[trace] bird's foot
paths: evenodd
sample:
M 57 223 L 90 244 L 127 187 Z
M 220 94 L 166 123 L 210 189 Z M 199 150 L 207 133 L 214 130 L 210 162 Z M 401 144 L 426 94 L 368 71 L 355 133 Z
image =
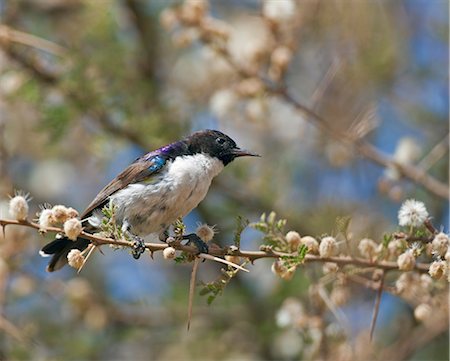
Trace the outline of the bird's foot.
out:
M 139 259 L 141 255 L 145 252 L 145 244 L 143 239 L 137 236 L 133 236 L 134 244 L 133 242 L 132 249 L 132 255 L 134 259 Z
M 187 245 L 191 245 L 192 244 L 196 246 L 199 251 L 199 253 L 206 253 L 206 255 L 209 251 L 209 248 L 207 244 L 196 234 L 194 233 L 190 233 L 192 234 L 184 235 L 183 234 L 183 239 L 186 240 L 188 240 Z

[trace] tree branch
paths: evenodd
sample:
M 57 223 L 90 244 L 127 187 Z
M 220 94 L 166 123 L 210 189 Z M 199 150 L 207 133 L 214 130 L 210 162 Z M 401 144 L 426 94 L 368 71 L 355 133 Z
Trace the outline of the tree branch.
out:
M 377 268 L 386 271 L 399 270 L 398 266 L 396 262 L 384 261 L 374 262 L 365 259 L 346 256 L 330 257 L 322 257 L 315 255 L 307 254 L 304 259 L 304 263 L 310 263 L 317 262 L 321 263 L 332 262 L 342 266 L 349 265 L 364 267 Z M 209 254 L 204 255 L 200 253 L 201 258 L 209 259 L 213 256 L 217 256 L 222 257 L 226 255 L 230 255 L 247 258 L 252 262 L 264 258 L 272 258 L 277 259 L 288 256 L 297 256 L 297 253 L 286 253 L 270 250 L 264 251 L 234 250 L 230 251 L 228 247 L 224 248 L 216 247 L 210 247 Z M 80 237 L 90 240 L 95 246 L 106 245 L 111 245 L 132 248 L 134 243 L 126 240 L 116 240 L 111 238 L 103 237 L 85 232 L 81 232 Z M 178 250 L 194 255 L 198 255 L 198 250 L 196 247 L 185 245 L 175 242 L 169 244 L 163 243 L 155 243 L 145 242 L 145 248 L 152 252 L 161 251 L 170 246 Z M 4 228 L 9 225 L 24 226 L 42 231 L 39 224 L 25 220 L 23 221 L 0 219 L 0 226 Z M 414 270 L 423 273 L 428 272 L 430 264 L 425 263 L 415 263 Z M 56 227 L 48 227 L 45 231 L 59 233 L 63 233 L 63 229 Z

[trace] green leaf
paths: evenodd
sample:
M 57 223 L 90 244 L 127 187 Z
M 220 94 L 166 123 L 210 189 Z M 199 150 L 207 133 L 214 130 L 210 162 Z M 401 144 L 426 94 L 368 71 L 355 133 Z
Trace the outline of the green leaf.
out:
M 239 249 L 240 247 L 241 235 L 245 228 L 249 225 L 249 221 L 248 220 L 243 218 L 242 216 L 238 215 L 236 219 L 236 230 L 234 236 L 234 245 Z

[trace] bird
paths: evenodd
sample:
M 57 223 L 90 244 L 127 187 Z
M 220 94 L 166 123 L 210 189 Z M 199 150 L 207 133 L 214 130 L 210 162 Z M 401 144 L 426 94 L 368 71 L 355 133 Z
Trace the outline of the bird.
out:
M 138 259 L 145 250 L 143 237 L 156 233 L 161 241 L 166 241 L 169 236 L 169 228 L 178 219 L 187 215 L 204 199 L 214 178 L 237 157 L 250 156 L 259 157 L 259 155 L 238 147 L 235 141 L 225 134 L 217 130 L 206 129 L 194 133 L 180 140 L 140 156 L 102 189 L 80 216 L 85 232 L 94 233 L 100 229 L 103 216 L 102 209 L 106 206 L 113 205 L 115 210 L 115 221 L 122 231 L 134 241 L 132 252 L 133 257 Z M 59 233 L 56 239 L 45 245 L 40 251 L 41 256 L 51 257 L 47 267 L 48 272 L 56 271 L 68 263 L 67 256 L 72 249 L 85 250 L 91 241 L 80 236 L 74 241 Z M 183 235 L 183 238 L 196 245 L 200 252 L 208 253 L 208 246 L 194 234 Z

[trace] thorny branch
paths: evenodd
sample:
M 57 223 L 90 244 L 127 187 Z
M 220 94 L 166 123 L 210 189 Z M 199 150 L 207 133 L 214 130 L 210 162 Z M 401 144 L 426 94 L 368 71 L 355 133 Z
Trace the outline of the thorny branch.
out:
M 323 257 L 307 254 L 304 258 L 304 263 L 310 263 L 317 262 L 321 263 L 332 262 L 342 266 L 351 265 L 364 267 L 377 268 L 385 271 L 400 270 L 396 262 L 384 261 L 373 262 L 362 258 L 346 256 L 334 257 Z M 280 259 L 280 257 L 291 256 L 294 254 L 275 251 L 270 249 L 258 251 L 252 251 L 237 249 L 222 248 L 218 247 L 210 247 L 209 254 L 203 254 L 197 255 L 201 258 L 210 259 L 215 256 L 218 257 L 229 255 L 246 258 L 253 262 L 259 259 L 268 258 Z M 119 246 L 132 248 L 134 243 L 126 240 L 117 240 L 88 233 L 82 232 L 79 237 L 91 240 L 95 246 L 108 245 Z M 145 246 L 151 253 L 161 251 L 170 246 L 178 250 L 191 254 L 196 255 L 199 250 L 195 247 L 174 242 L 169 244 L 163 243 L 154 243 L 146 242 Z M 22 226 L 42 230 L 39 224 L 25 220 L 25 221 L 10 220 L 0 219 L 0 226 L 4 228 L 9 225 Z M 418 263 L 414 266 L 414 270 L 423 273 L 428 272 L 430 265 L 426 263 Z M 46 231 L 62 233 L 63 229 L 56 227 L 47 227 Z
M 226 60 L 231 67 L 243 78 L 257 77 L 265 86 L 265 91 L 282 99 L 293 106 L 297 110 L 306 116 L 307 119 L 325 133 L 336 140 L 350 146 L 354 147 L 358 154 L 373 162 L 386 168 L 395 168 L 403 176 L 422 186 L 430 192 L 444 199 L 450 199 L 450 194 L 448 185 L 436 179 L 427 173 L 424 169 L 417 166 L 402 164 L 396 161 L 391 157 L 383 153 L 364 139 L 357 139 L 346 133 L 332 127 L 328 121 L 312 110 L 298 101 L 289 91 L 284 84 L 275 84 L 260 74 L 243 69 L 233 60 L 231 55 L 226 48 L 215 46 L 208 42 L 204 43 L 209 46 Z M 444 140 L 448 146 L 448 136 Z

